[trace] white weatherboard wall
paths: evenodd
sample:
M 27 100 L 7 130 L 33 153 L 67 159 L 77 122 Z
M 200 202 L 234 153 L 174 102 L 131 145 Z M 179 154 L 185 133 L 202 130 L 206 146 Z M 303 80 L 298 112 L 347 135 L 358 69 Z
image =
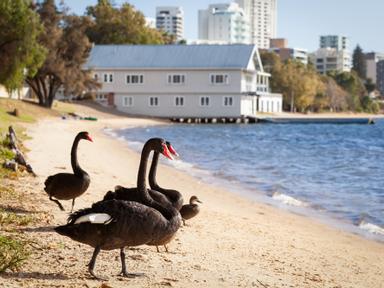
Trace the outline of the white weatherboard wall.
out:
M 239 45 L 96 45 L 92 50 L 91 55 L 86 67 L 91 70 L 102 85 L 101 89 L 96 92 L 98 100 L 114 106 L 121 111 L 133 115 L 153 116 L 170 118 L 175 117 L 229 117 L 256 116 L 259 107 L 258 102 L 269 95 L 269 74 L 263 71 L 261 60 L 255 45 L 244 45 Z
M 278 113 L 282 112 L 282 101 L 281 94 L 263 94 L 259 99 L 259 107 L 258 111 L 266 113 Z
M 103 83 L 102 91 L 114 91 L 114 101 L 118 110 L 131 114 L 142 115 L 148 115 L 164 117 L 176 117 L 180 116 L 201 117 L 219 117 L 217 116 L 233 117 L 240 116 L 241 112 L 240 104 L 241 102 L 241 71 L 215 70 L 150 70 L 94 70 L 100 80 L 104 74 L 112 74 L 113 81 L 109 83 Z M 211 75 L 221 74 L 228 75 L 228 84 L 210 84 Z M 185 79 L 185 84 L 168 84 L 168 75 L 184 75 Z M 127 75 L 143 75 L 143 83 L 137 84 L 127 84 L 126 79 Z M 175 106 L 175 97 L 184 97 L 184 106 Z M 200 97 L 210 97 L 209 105 L 202 107 Z M 158 97 L 158 105 L 150 107 L 150 97 Z M 131 106 L 124 106 L 124 98 L 128 96 L 132 98 Z M 232 97 L 232 106 L 224 106 L 225 97 Z

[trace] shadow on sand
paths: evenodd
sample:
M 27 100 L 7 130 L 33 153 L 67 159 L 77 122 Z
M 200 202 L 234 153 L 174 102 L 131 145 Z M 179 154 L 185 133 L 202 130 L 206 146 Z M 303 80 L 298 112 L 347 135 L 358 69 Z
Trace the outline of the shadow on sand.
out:
M 60 273 L 50 273 L 32 272 L 2 272 L 4 273 L 0 273 L 1 278 L 9 279 L 13 278 L 14 279 L 18 278 L 19 279 L 31 279 L 52 280 L 66 280 L 70 279 L 70 278 Z

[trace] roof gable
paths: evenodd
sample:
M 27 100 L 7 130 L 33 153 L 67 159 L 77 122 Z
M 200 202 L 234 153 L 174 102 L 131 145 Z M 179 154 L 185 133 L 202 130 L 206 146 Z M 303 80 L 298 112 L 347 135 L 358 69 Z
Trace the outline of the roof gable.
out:
M 92 49 L 87 63 L 84 67 L 91 68 L 230 68 L 247 69 L 249 62 L 256 50 L 254 45 L 243 45 L 239 44 L 237 45 L 95 45 Z

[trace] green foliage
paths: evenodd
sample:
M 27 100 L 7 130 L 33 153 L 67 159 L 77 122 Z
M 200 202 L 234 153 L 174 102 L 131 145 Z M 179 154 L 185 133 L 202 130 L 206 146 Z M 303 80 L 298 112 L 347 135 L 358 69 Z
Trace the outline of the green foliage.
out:
M 46 0 L 38 4 L 37 12 L 39 14 L 44 27 L 44 31 L 39 38 L 39 43 L 45 47 L 49 51 L 43 65 L 33 77 L 28 77 L 26 81 L 30 86 L 38 97 L 40 105 L 50 108 L 52 104 L 57 91 L 62 86 L 66 95 L 72 94 L 77 95 L 81 94 L 84 90 L 96 88 L 100 86 L 92 78 L 89 71 L 85 71 L 81 68 L 87 60 L 91 49 L 91 44 L 86 36 L 85 31 L 91 24 L 89 17 L 85 17 L 70 15 L 66 15 L 66 9 L 59 12 L 53 0 Z
M 21 266 L 24 261 L 29 257 L 30 253 L 26 247 L 26 242 L 18 240 L 8 237 L 4 236 L 0 236 L 0 272 L 4 272 L 8 269 L 13 271 L 17 271 Z
M 4 147 L 0 147 L 0 159 L 3 160 L 9 160 L 14 159 L 15 154 L 10 150 Z
M 329 76 L 333 78 L 337 83 L 340 86 L 347 92 L 347 99 L 348 109 L 358 112 L 362 110 L 361 101 L 362 98 L 368 94 L 363 83 L 355 71 L 347 72 L 334 72 L 336 71 L 329 73 Z
M 365 112 L 372 113 L 377 113 L 380 111 L 380 107 L 378 103 L 370 98 L 369 96 L 364 96 L 362 100 L 362 108 L 363 108 Z
M 266 71 L 272 74 L 271 81 L 271 86 L 272 90 L 283 94 L 283 101 L 284 109 L 293 111 L 296 110 L 304 112 L 312 108 L 316 98 L 319 99 L 319 95 L 324 94 L 324 85 L 320 77 L 312 66 L 306 66 L 299 61 L 289 60 L 283 63 L 281 62 L 279 57 L 274 53 L 265 52 L 260 55 Z
M 167 35 L 146 26 L 144 15 L 139 11 L 138 11 L 131 5 L 127 3 L 123 3 L 120 8 L 113 7 L 111 1 L 107 0 L 98 0 L 98 3 L 94 6 L 87 7 L 87 15 L 92 17 L 93 21 L 93 25 L 87 28 L 87 34 L 91 42 L 98 44 L 163 44 L 164 42 L 171 41 Z
M 352 68 L 362 80 L 366 78 L 366 62 L 365 57 L 363 51 L 359 45 L 357 45 L 353 53 L 353 63 Z
M 4 85 L 8 91 L 14 90 L 21 87 L 25 76 L 33 76 L 44 61 L 46 50 L 37 41 L 38 37 L 42 31 L 42 26 L 38 16 L 31 8 L 31 1 L 27 0 L 0 0 L 0 83 Z
M 371 78 L 370 78 L 366 79 L 366 80 L 364 84 L 367 91 L 367 93 L 369 93 L 373 92 L 376 88 L 376 84 L 374 83 L 373 82 Z

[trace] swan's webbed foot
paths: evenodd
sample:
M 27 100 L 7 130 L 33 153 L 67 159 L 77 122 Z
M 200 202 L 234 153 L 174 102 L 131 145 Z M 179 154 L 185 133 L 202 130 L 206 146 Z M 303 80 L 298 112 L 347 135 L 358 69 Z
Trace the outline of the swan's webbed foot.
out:
M 93 268 L 92 270 L 89 266 L 88 270 L 90 274 L 91 274 L 94 279 L 101 281 L 108 281 L 108 279 L 106 278 L 99 277 L 94 273 Z
M 145 273 L 129 273 L 126 271 L 122 271 L 116 276 L 121 276 L 129 278 L 141 277 L 146 276 Z
M 49 200 L 50 200 L 56 203 L 59 207 L 61 211 L 65 211 L 64 207 L 62 205 L 57 199 L 53 199 L 51 195 L 49 198 Z

